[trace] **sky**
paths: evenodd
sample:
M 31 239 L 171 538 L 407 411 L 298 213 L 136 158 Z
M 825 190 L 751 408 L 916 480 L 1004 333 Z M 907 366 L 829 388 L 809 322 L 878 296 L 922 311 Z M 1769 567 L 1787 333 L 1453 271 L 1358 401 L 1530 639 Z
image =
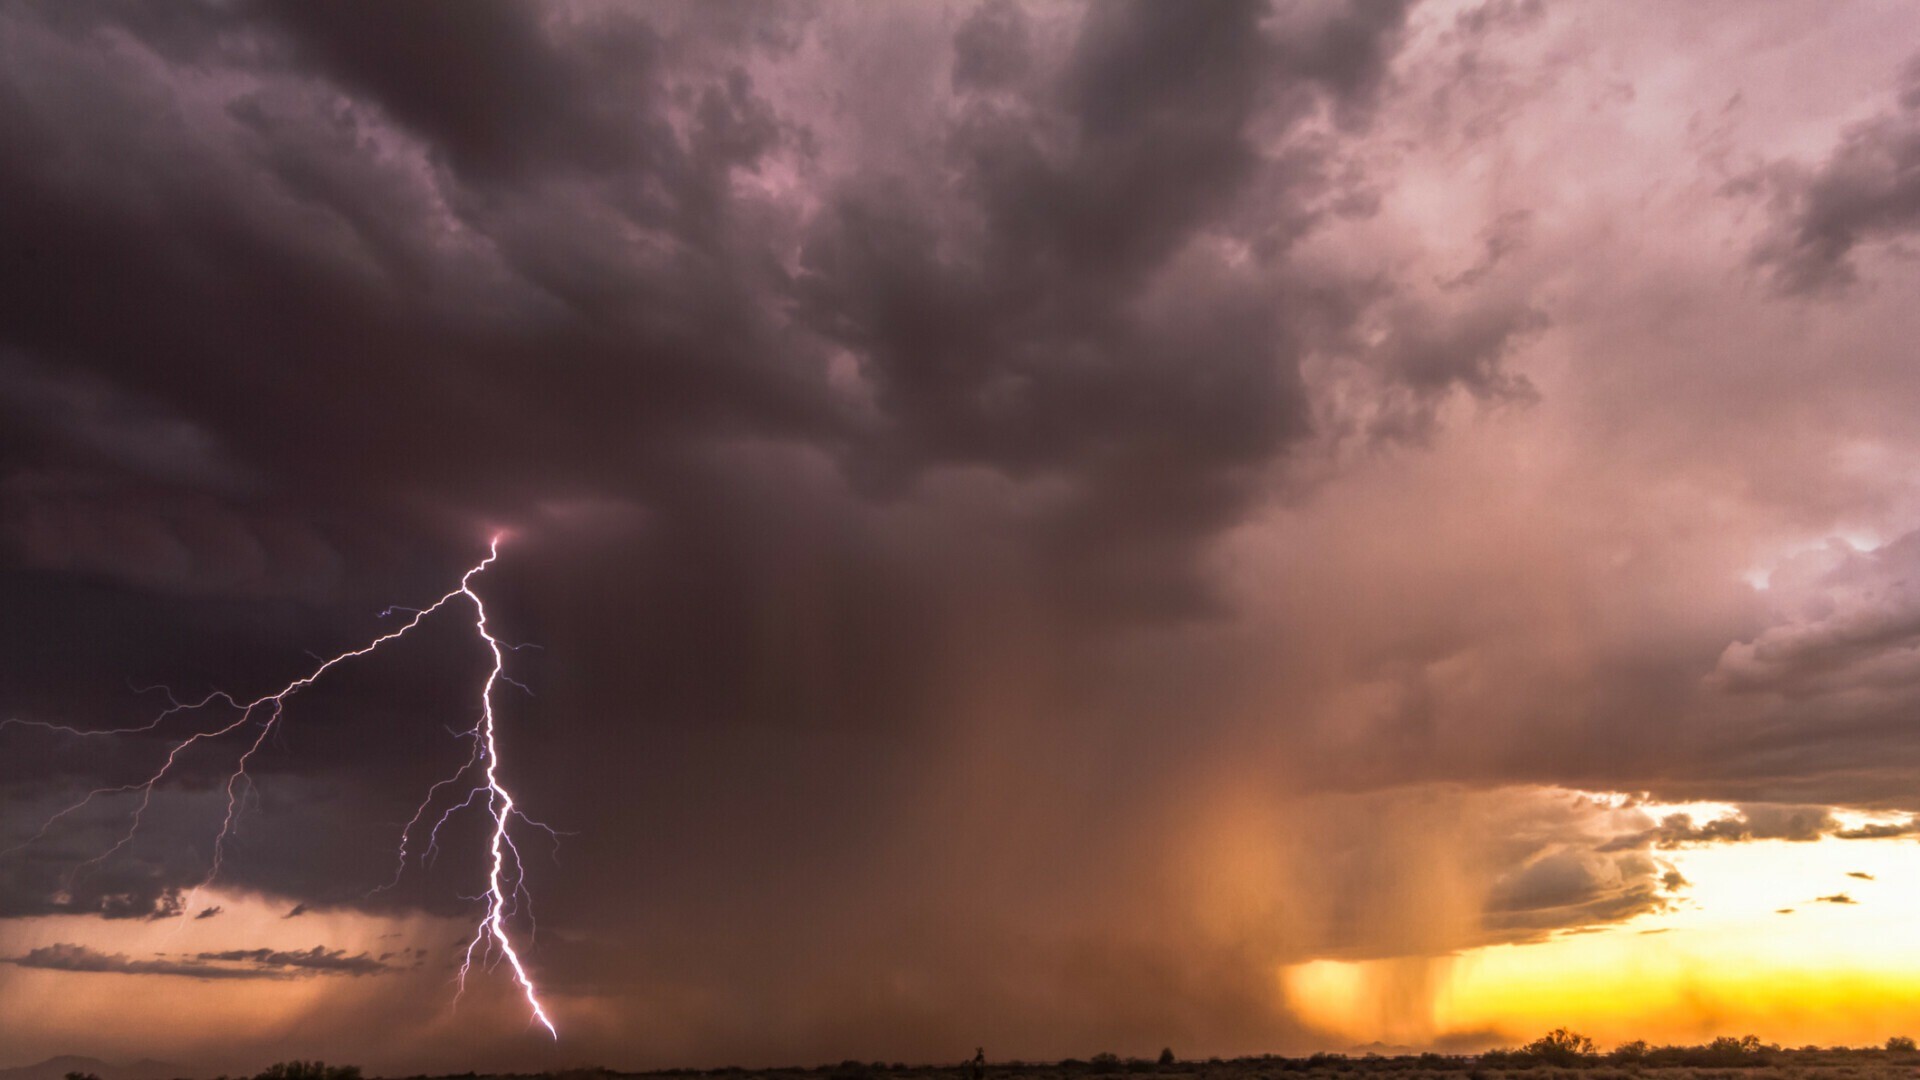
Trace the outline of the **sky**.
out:
M 1920 1007 L 1920 725 L 1920 387 L 1910 345 L 1920 331 L 1920 14 L 1901 3 L 1581 3 L 1570 0 L 1121 3 L 337 3 L 21 1 L 0 9 L 0 612 L 0 1066 L 66 1053 L 238 1072 L 297 1055 L 392 1072 L 880 1061 L 1293 1052 L 1371 1044 L 1471 1051 L 1568 1025 L 1601 1040 L 1880 1043 Z M 491 658 L 463 606 L 302 688 L 254 755 L 210 884 L 231 769 L 258 726 L 191 744 L 126 836 L 139 793 L 109 794 L 41 828 L 90 790 L 134 784 L 230 709 L 160 715 L 170 700 L 269 694 L 451 590 L 499 536 L 499 558 L 471 580 L 509 653 L 494 701 L 501 779 L 553 836 L 515 821 L 527 892 L 507 924 L 560 1034 L 549 1039 L 501 964 L 451 981 L 484 903 L 488 822 L 470 808 L 401 865 L 398 842 L 423 793 L 467 760 Z

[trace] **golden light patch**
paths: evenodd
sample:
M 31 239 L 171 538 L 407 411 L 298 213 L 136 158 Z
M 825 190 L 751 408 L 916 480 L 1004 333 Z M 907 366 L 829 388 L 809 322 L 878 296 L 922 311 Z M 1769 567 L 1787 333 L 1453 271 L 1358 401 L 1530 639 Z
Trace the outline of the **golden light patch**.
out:
M 1719 1035 L 1753 1033 L 1782 1044 L 1873 1044 L 1915 1028 L 1920 1002 L 1920 845 L 1908 840 L 1823 840 L 1810 842 L 1766 841 L 1698 846 L 1663 853 L 1691 883 L 1672 909 L 1601 928 L 1577 928 L 1534 943 L 1468 949 L 1433 963 L 1434 993 L 1422 1001 L 1406 998 L 1404 961 L 1316 961 L 1282 968 L 1280 979 L 1290 1010 L 1330 1036 L 1329 1046 L 1374 1041 L 1426 1043 L 1449 1033 L 1494 1032 L 1518 1042 L 1560 1025 L 1576 1029 L 1606 1044 L 1638 1038 L 1656 1042 L 1692 1042 Z M 1878 815 L 1849 815 L 1842 820 L 1878 820 Z

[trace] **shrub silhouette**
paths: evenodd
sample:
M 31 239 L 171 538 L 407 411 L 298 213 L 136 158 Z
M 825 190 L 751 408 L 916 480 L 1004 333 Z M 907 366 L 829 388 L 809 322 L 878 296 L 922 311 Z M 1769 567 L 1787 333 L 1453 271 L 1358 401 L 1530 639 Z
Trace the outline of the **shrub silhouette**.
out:
M 1647 1057 L 1649 1052 L 1649 1045 L 1643 1040 L 1635 1040 L 1618 1045 L 1605 1056 L 1611 1063 L 1628 1064 L 1643 1062 Z
M 329 1066 L 318 1060 L 309 1061 L 291 1060 L 273 1064 L 257 1076 L 253 1080 L 361 1080 L 361 1069 L 357 1066 Z
M 1556 1065 L 1576 1065 L 1595 1056 L 1595 1045 L 1591 1039 L 1563 1028 L 1556 1028 L 1523 1048 L 1523 1052 L 1540 1062 Z
M 1781 1047 L 1771 1044 L 1763 1044 L 1754 1034 L 1741 1037 L 1718 1037 L 1706 1045 L 1649 1047 L 1640 1041 L 1624 1044 L 1608 1055 L 1607 1059 L 1610 1063 L 1640 1065 L 1652 1068 L 1690 1067 L 1695 1068 L 1740 1068 L 1764 1065 Z
M 1156 1062 L 1161 1066 L 1170 1066 L 1176 1063 L 1176 1058 L 1173 1051 L 1169 1048 L 1163 1048 Z
M 1370 1052 L 1361 1055 L 1321 1052 L 1299 1058 L 1269 1054 L 1227 1060 L 1192 1058 L 1157 1067 L 1152 1059 L 1101 1054 L 1092 1061 L 1062 1060 L 1051 1075 L 1040 1066 L 1022 1066 L 1013 1080 L 1150 1080 L 1185 1077 L 1189 1080 L 1920 1080 L 1920 1073 L 1908 1074 L 1920 1059 L 1920 1039 L 1894 1035 L 1879 1046 L 1852 1047 L 1807 1045 L 1787 1050 L 1753 1035 L 1725 1036 L 1693 1045 L 1651 1045 L 1644 1040 L 1629 1040 L 1598 1054 L 1591 1039 L 1561 1027 L 1525 1045 L 1466 1054 L 1402 1053 L 1391 1056 Z M 956 1080 L 953 1076 L 912 1069 L 902 1080 Z M 739 1080 L 784 1080 L 779 1074 L 739 1077 Z M 1114 1076 L 1144 1072 L 1147 1077 Z
M 1757 1036 L 1751 1034 L 1736 1038 L 1728 1036 L 1717 1037 L 1706 1046 L 1706 1060 L 1697 1063 L 1709 1065 L 1739 1065 L 1751 1063 L 1763 1057 L 1765 1053 L 1779 1048 L 1761 1043 Z

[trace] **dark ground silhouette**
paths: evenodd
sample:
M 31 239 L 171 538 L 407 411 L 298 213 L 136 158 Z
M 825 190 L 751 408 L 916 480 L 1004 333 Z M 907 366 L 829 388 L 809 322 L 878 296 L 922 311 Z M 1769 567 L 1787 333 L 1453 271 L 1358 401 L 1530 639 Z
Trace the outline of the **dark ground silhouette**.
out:
M 1268 1055 L 1230 1059 L 1180 1060 L 1168 1048 L 1155 1059 L 1106 1053 L 1054 1062 L 986 1061 L 984 1053 L 945 1065 L 849 1061 L 805 1067 L 665 1069 L 640 1072 L 590 1068 L 531 1074 L 469 1072 L 406 1080 L 840 1080 L 1125 1080 L 1143 1075 L 1171 1080 L 1897 1080 L 1920 1077 L 1920 1054 L 1911 1038 L 1893 1035 L 1881 1047 L 1782 1047 L 1751 1036 L 1721 1038 L 1695 1046 L 1653 1046 L 1637 1039 L 1603 1051 L 1579 1034 L 1559 1029 L 1523 1046 L 1471 1054 L 1426 1053 L 1406 1055 L 1320 1053 L 1302 1057 Z M 359 1080 L 359 1071 L 350 1066 L 328 1067 L 314 1061 L 278 1064 L 254 1076 L 217 1077 L 213 1080 Z

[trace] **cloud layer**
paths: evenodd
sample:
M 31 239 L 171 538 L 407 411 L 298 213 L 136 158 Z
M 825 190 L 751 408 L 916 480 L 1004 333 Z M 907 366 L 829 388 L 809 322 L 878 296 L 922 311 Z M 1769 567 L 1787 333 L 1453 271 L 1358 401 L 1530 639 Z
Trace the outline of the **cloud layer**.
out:
M 305 951 L 282 951 L 262 949 L 203 952 L 182 958 L 131 959 L 124 953 L 106 954 L 83 945 L 64 943 L 36 948 L 8 961 L 21 967 L 76 972 L 172 976 L 200 979 L 284 979 L 324 974 L 367 975 L 389 971 L 388 965 L 366 953 L 350 956 L 340 949 L 329 950 L 317 945 Z

